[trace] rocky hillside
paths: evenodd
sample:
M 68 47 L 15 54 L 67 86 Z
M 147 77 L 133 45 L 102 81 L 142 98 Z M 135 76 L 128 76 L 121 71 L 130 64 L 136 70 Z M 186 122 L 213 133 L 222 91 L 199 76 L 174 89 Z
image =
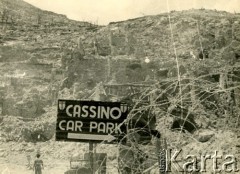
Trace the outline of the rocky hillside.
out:
M 1 0 L 0 11 L 1 20 L 0 23 L 0 43 L 1 89 L 1 103 L 3 115 L 11 115 L 29 117 L 34 117 L 43 113 L 43 107 L 51 104 L 51 93 L 53 85 L 60 83 L 64 76 L 65 69 L 61 69 L 61 59 L 66 54 L 70 54 L 74 46 L 77 45 L 77 38 L 84 35 L 85 36 L 92 35 L 92 33 L 100 27 L 84 22 L 79 22 L 67 19 L 65 16 L 41 10 L 28 4 L 24 1 L 16 0 L 9 1 Z M 37 97 L 39 102 L 35 102 Z M 31 97 L 35 95 L 35 99 Z M 43 105 L 40 103 L 46 103 Z M 11 104 L 13 101 L 14 105 Z
M 1 0 L 0 3 L 1 18 L 1 22 L 11 23 L 16 24 L 27 24 L 34 25 L 43 24 L 64 23 L 77 23 L 79 24 L 84 22 L 70 21 L 65 15 L 57 14 L 49 11 L 45 11 L 31 5 L 22 0 L 10 0 L 12 1 L 5 0 Z
M 0 0 L 0 113 L 0 142 L 4 144 L 10 141 L 14 147 L 16 142 L 25 142 L 14 149 L 14 153 L 22 154 L 26 151 L 33 152 L 36 145 L 40 141 L 48 143 L 48 148 L 40 148 L 43 153 L 57 159 L 60 155 L 53 149 L 56 117 L 57 99 L 93 99 L 97 94 L 105 101 L 124 100 L 133 104 L 140 101 L 141 107 L 136 106 L 138 113 L 149 113 L 156 116 L 154 128 L 162 132 L 162 137 L 167 139 L 167 146 L 172 147 L 179 147 L 185 149 L 190 149 L 197 154 L 206 149 L 210 151 L 219 144 L 218 149 L 223 149 L 230 153 L 237 154 L 238 148 L 237 140 L 231 144 L 239 136 L 240 116 L 240 14 L 233 14 L 221 11 L 200 9 L 198 10 L 174 11 L 153 16 L 149 16 L 118 22 L 113 22 L 106 26 L 97 26 L 90 23 L 69 20 L 65 16 L 42 10 L 32 6 L 21 0 Z M 63 152 L 70 153 L 70 149 L 64 148 L 60 143 L 57 147 Z M 11 155 L 2 151 L 1 156 L 9 159 Z M 148 148 L 150 156 L 154 156 L 153 148 Z M 151 98 L 145 106 L 145 98 Z M 149 146 L 140 146 L 146 150 Z M 61 159 L 69 158 L 63 155 Z M 134 117 L 133 112 L 129 117 Z

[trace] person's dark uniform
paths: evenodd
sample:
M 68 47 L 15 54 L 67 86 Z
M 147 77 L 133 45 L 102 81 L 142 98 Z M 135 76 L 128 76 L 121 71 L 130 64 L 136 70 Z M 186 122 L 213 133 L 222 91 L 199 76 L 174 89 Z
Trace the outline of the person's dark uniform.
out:
M 38 158 L 40 158 L 40 154 L 37 154 L 36 156 L 37 158 L 34 162 L 33 170 L 35 170 L 35 174 L 42 174 L 43 165 L 43 161 L 40 159 Z

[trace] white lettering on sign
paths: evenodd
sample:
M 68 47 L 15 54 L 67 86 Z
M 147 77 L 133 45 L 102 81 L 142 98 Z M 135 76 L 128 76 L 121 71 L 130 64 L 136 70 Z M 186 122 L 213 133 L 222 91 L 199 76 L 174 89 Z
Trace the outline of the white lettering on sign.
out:
M 62 120 L 59 122 L 59 126 L 60 130 L 66 130 L 64 129 L 66 128 L 62 127 L 62 124 L 66 123 L 66 120 Z
M 97 122 L 90 122 L 90 130 L 89 128 L 90 132 L 93 132 L 94 129 L 97 129 L 97 124 L 98 126 Z
M 73 131 L 77 131 L 82 132 L 82 130 L 83 122 L 81 121 L 75 121 L 71 120 L 67 121 L 66 120 L 62 120 L 59 122 L 59 126 L 60 130 L 66 131 L 70 130 Z
M 80 117 L 81 107 L 78 105 L 77 104 L 74 108 L 73 115 L 73 117 Z
M 66 109 L 66 112 L 68 116 L 72 117 L 72 115 L 69 111 L 69 109 L 73 107 L 73 105 L 69 105 Z
M 96 131 L 98 133 L 108 133 L 106 134 L 116 133 L 114 134 L 122 133 L 120 126 L 121 128 L 121 124 L 109 122 L 103 123 L 105 122 L 98 122 L 100 123 L 92 121 L 90 123 L 89 132 L 93 132 Z
M 96 113 L 95 109 L 96 111 L 96 106 L 92 106 L 91 108 L 90 106 L 90 111 L 91 115 L 90 113 L 89 117 L 94 118 L 96 117 Z
M 108 119 L 112 119 L 116 120 L 120 118 L 122 114 L 122 112 L 120 108 L 118 107 L 98 106 L 99 107 L 94 106 L 82 105 L 84 106 L 76 105 L 70 105 L 66 107 L 66 112 L 69 117 L 79 117 L 86 118 L 88 117 L 93 118 Z
M 119 119 L 121 115 L 121 111 L 120 108 L 115 107 L 111 109 L 110 114 L 113 119 Z M 118 113 L 118 115 L 116 115 L 115 117 L 114 112 L 115 111 L 115 113 Z M 116 112 L 117 111 L 117 112 Z

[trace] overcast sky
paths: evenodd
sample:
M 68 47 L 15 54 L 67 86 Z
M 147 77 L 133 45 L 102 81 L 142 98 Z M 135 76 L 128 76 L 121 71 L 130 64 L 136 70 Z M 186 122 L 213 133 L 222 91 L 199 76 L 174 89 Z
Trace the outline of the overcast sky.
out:
M 94 22 L 98 21 L 99 24 L 108 24 L 109 22 L 116 21 L 124 20 L 138 17 L 146 15 L 153 15 L 168 11 L 168 6 L 170 10 L 182 10 L 194 8 L 199 9 L 199 8 L 212 9 L 222 10 L 230 12 L 240 12 L 240 0 L 23 0 L 33 5 L 42 9 L 52 11 L 58 13 L 67 15 L 68 18 L 77 20 Z

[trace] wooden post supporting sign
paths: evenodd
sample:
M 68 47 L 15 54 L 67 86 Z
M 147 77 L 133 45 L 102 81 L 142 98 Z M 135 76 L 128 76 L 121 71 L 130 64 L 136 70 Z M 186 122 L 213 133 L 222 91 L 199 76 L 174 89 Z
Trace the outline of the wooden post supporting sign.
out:
M 90 141 L 89 144 L 89 159 L 91 171 L 92 174 L 94 174 L 94 160 L 93 147 L 93 142 Z

